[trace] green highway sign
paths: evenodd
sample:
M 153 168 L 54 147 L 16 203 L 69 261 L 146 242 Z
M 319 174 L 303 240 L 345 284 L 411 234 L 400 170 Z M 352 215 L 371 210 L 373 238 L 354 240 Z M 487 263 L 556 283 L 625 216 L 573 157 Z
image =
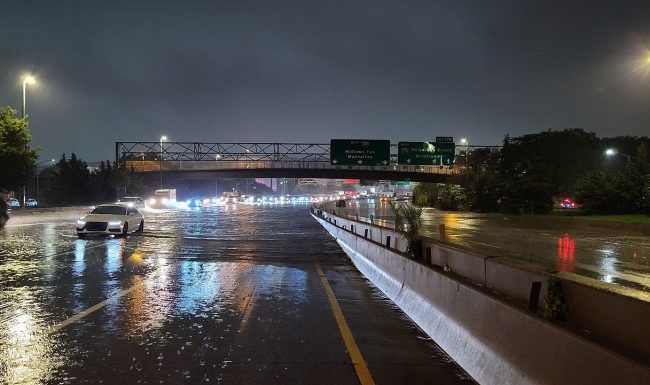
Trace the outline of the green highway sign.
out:
M 410 186 L 411 184 L 411 182 L 409 181 L 394 181 L 392 179 L 390 184 L 393 186 Z
M 452 142 L 399 142 L 398 147 L 398 164 L 403 165 L 453 165 L 455 153 L 455 144 Z
M 332 165 L 355 166 L 388 166 L 390 162 L 390 140 L 384 140 L 348 139 L 332 139 L 330 143 L 330 162 Z
M 437 157 L 438 162 L 433 164 L 440 165 L 453 165 L 455 157 L 455 143 L 451 142 L 435 142 L 434 145 L 436 147 L 435 152 Z
M 433 142 L 398 142 L 398 164 L 405 165 L 431 165 L 435 164 L 435 147 Z
M 451 142 L 452 143 L 454 142 L 453 137 L 436 137 L 436 139 L 435 141 L 439 143 L 443 142 L 447 142 L 447 143 Z

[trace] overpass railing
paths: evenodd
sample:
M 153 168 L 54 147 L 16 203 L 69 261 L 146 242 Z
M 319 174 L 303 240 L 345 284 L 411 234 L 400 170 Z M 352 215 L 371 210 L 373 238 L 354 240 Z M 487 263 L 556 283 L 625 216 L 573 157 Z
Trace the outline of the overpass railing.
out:
M 416 166 L 392 165 L 384 167 L 376 166 L 335 166 L 322 162 L 263 161 L 250 161 L 246 160 L 240 161 L 212 161 L 136 160 L 125 160 L 126 166 L 138 172 L 157 172 L 161 170 L 166 171 L 204 171 L 227 170 L 262 169 L 303 169 L 344 170 L 348 169 L 376 171 L 413 172 L 436 174 L 454 175 L 462 173 L 462 167 L 446 166 Z
M 193 142 L 115 142 L 115 158 L 117 162 L 127 165 L 137 171 L 148 171 L 171 170 L 184 171 L 242 169 L 301 169 L 366 170 L 444 174 L 450 175 L 463 173 L 467 163 L 466 159 L 468 152 L 479 147 L 483 148 L 491 146 L 457 146 L 456 166 L 419 166 L 398 164 L 398 144 L 391 144 L 390 164 L 386 166 L 343 166 L 330 164 L 330 145 L 309 143 L 215 143 Z

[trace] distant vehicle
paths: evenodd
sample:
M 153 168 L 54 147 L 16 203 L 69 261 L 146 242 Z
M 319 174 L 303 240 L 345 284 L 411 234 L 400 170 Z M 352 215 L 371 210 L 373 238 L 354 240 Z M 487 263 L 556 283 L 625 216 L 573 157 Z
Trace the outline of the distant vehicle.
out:
M 38 201 L 35 199 L 31 198 L 26 200 L 26 206 L 29 207 L 36 207 L 38 205 Z
M 576 208 L 576 204 L 572 199 L 568 198 L 563 198 L 560 204 L 560 206 L 561 208 L 572 209 Z
M 346 207 L 346 203 L 345 199 L 339 199 L 336 203 L 335 207 Z
M 204 199 L 201 197 L 193 197 L 189 199 L 185 200 L 187 207 L 192 208 L 196 208 L 203 207 L 204 205 Z
M 138 232 L 142 232 L 144 227 L 144 218 L 135 207 L 130 207 L 123 204 L 104 204 L 97 207 L 87 215 L 77 221 L 76 228 L 76 232 L 79 238 L 84 238 L 89 234 L 112 234 L 125 236 L 131 233 Z
M 7 200 L 7 203 L 9 207 L 20 207 L 20 202 L 15 198 L 11 198 Z
M 140 208 L 144 208 L 145 206 L 145 201 L 143 198 L 136 196 L 126 196 L 118 200 L 118 204 L 119 203 L 125 204 L 132 207 Z
M 157 208 L 171 208 L 176 207 L 176 189 L 160 189 L 155 191 L 154 196 L 147 201 L 147 206 Z
M 240 195 L 236 192 L 225 192 L 224 195 L 224 199 L 226 204 L 231 204 L 238 203 L 240 199 Z

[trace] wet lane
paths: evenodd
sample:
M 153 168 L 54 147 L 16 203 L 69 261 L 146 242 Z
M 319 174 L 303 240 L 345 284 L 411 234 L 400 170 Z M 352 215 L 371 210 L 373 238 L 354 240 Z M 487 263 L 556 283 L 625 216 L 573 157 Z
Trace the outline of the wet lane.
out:
M 200 383 L 355 384 L 359 382 L 316 268 L 321 266 L 376 384 L 472 383 L 452 362 L 356 270 L 335 243 L 308 214 L 307 207 L 273 207 L 237 206 L 195 211 L 165 211 L 145 213 L 146 224 L 143 236 L 78 240 L 73 236 L 72 223 L 53 222 L 6 228 L 0 234 L 0 382 L 16 384 L 45 383 Z
M 439 238 L 439 224 L 445 224 L 448 241 L 471 249 L 488 256 L 504 256 L 536 264 L 552 270 L 567 272 L 632 289 L 632 294 L 646 300 L 650 300 L 650 236 L 637 232 L 632 232 L 619 229 L 607 229 L 569 223 L 556 218 L 532 218 L 528 216 L 505 216 L 497 214 L 446 212 L 428 208 L 424 211 L 422 234 L 435 239 Z M 361 200 L 352 202 L 346 209 L 348 215 L 359 215 L 360 219 L 369 221 L 372 214 L 377 224 L 394 227 L 391 208 L 385 203 Z

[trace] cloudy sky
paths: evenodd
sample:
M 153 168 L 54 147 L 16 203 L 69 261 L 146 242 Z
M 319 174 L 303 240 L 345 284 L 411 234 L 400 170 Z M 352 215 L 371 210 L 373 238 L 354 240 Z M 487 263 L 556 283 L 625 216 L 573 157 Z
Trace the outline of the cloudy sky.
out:
M 642 62 L 650 47 L 650 1 L 457 1 L 383 1 L 379 0 L 313 1 L 206 1 L 82 1 L 3 1 L 0 28 L 0 105 L 21 109 L 21 73 L 34 72 L 39 83 L 28 91 L 28 112 L 36 145 L 42 146 L 41 158 L 73 152 L 90 161 L 113 156 L 114 141 L 156 141 L 163 134 L 177 141 L 259 142 L 328 142 L 330 138 L 373 138 L 400 141 L 426 141 L 438 136 L 467 137 L 471 144 L 498 144 L 506 133 L 516 135 L 553 128 L 581 127 L 602 135 L 650 135 L 650 64 Z

